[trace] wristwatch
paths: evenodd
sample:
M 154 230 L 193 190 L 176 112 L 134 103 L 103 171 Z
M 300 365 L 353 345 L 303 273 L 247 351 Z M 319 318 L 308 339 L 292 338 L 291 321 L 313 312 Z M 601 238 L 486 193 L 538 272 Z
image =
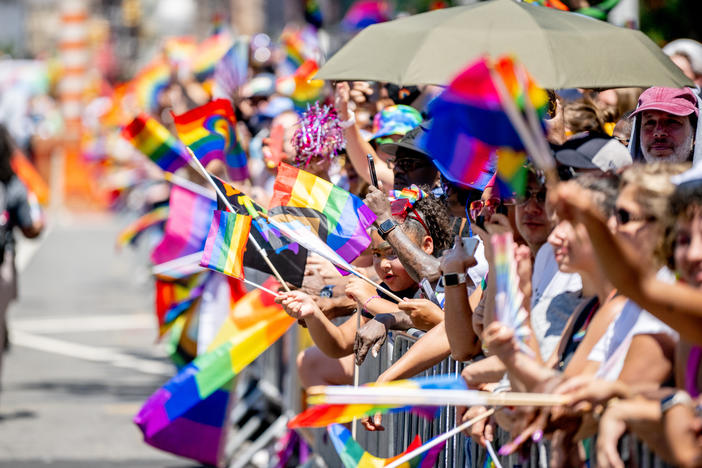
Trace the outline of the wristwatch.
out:
M 452 286 L 457 286 L 466 283 L 466 273 L 448 273 L 443 275 L 443 281 L 445 287 Z
M 378 233 L 383 240 L 385 240 L 391 231 L 397 227 L 397 223 L 391 218 L 386 220 L 379 224 L 378 229 Z
M 660 403 L 661 409 L 661 413 L 664 414 L 673 407 L 680 404 L 687 405 L 692 403 L 692 399 L 688 393 L 681 390 L 679 390 L 663 398 Z
M 321 297 L 330 298 L 334 295 L 333 294 L 334 285 L 326 285 L 321 288 L 319 295 Z

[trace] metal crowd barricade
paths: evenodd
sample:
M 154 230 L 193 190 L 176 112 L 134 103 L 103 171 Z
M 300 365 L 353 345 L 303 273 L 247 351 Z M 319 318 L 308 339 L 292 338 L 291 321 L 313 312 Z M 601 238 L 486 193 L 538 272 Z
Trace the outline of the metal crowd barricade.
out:
M 298 351 L 298 327 L 293 327 L 282 339 L 268 350 L 242 373 L 236 386 L 237 398 L 231 418 L 234 429 L 231 433 L 226 448 L 229 468 L 242 468 L 248 466 L 257 452 L 268 447 L 285 432 L 288 419 L 301 410 L 301 396 L 295 361 Z M 383 415 L 384 431 L 368 432 L 359 425 L 356 439 L 362 447 L 373 455 L 385 458 L 401 453 L 418 434 L 424 442 L 456 427 L 455 407 L 441 407 L 438 417 L 428 420 L 410 412 Z M 377 357 L 368 356 L 360 369 L 360 384 L 373 382 L 391 365 L 396 362 L 423 334 L 420 330 L 406 332 L 392 332 L 390 341 L 384 345 Z M 459 434 L 448 440 L 435 465 L 440 468 L 481 468 L 486 457 L 486 450 Z M 632 436 L 626 435 L 620 442 L 620 454 L 626 466 L 645 468 L 666 468 L 670 466 L 655 456 L 645 445 Z M 326 466 L 332 468 L 343 466 L 323 429 L 307 430 L 306 439 L 313 438 L 312 447 L 315 458 L 305 466 Z M 518 466 L 539 468 L 548 466 L 547 445 L 533 445 L 527 460 L 518 460 L 516 456 L 499 457 L 504 468 Z M 449 358 L 448 358 L 419 375 L 424 376 L 453 374 L 458 376 L 466 364 Z M 511 440 L 509 434 L 498 428 L 495 435 L 495 449 Z M 591 466 L 595 466 L 595 442 L 589 443 Z

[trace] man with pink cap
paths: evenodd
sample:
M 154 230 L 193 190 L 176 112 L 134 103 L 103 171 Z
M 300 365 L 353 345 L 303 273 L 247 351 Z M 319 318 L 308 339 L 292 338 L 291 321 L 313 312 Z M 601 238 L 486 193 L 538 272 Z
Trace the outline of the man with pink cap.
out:
M 697 163 L 700 158 L 694 151 L 696 141 L 699 131 L 698 126 L 699 106 L 698 99 L 692 90 L 688 88 L 680 88 L 652 87 L 643 92 L 639 98 L 637 107 L 630 117 L 636 117 L 630 145 L 632 156 L 634 160 L 677 162 L 693 160 Z

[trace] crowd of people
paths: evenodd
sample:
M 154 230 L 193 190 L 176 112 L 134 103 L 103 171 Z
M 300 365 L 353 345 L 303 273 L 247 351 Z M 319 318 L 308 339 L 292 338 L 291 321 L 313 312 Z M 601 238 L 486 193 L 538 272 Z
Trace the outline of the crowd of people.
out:
M 551 466 L 581 466 L 588 461 L 582 444 L 596 434 L 596 449 L 589 452 L 600 466 L 623 466 L 616 445 L 627 430 L 641 439 L 662 459 L 681 466 L 702 466 L 701 417 L 698 410 L 702 335 L 698 331 L 702 299 L 702 166 L 696 165 L 702 157 L 699 88 L 570 89 L 550 91 L 546 137 L 557 166 L 558 182 L 527 162 L 524 193 L 505 193 L 497 183 L 494 170 L 472 183 L 452 181 L 423 143 L 434 117 L 427 112 L 428 103 L 442 92 L 438 86 L 398 86 L 390 83 L 342 82 L 320 85 L 315 101 L 337 117 L 345 145 L 341 151 L 310 153 L 295 143 L 302 109 L 293 95 L 281 92 L 270 64 L 249 64 L 247 82 L 238 88 L 232 100 L 237 119 L 237 138 L 248 156 L 249 178 L 231 183 L 262 206 L 268 206 L 278 166 L 282 161 L 330 182 L 360 197 L 376 217 L 369 247 L 352 264 L 382 287 L 378 289 L 358 277 L 342 275 L 332 263 L 311 253 L 307 258 L 302 285 L 280 293 L 276 301 L 308 331 L 314 345 L 300 352 L 295 363 L 303 387 L 354 383 L 355 366 L 391 343 L 392 332 L 416 329 L 425 333 L 376 380 L 384 382 L 416 376 L 450 356 L 466 363 L 462 375 L 469 388 L 497 392 L 508 390 L 567 395 L 569 404 L 545 409 L 501 409 L 493 416 L 472 426 L 466 435 L 479 445 L 494 440 L 498 426 L 515 440 L 500 453 L 519 450 L 547 437 Z M 516 330 L 496 318 L 495 256 L 491 237 L 511 232 L 524 311 L 528 314 L 523 329 Z M 172 117 L 225 92 L 174 76 L 160 93 L 152 115 L 173 130 Z M 686 40 L 669 44 L 665 51 L 697 86 L 702 85 L 702 45 Z M 381 414 L 364 418 L 361 425 L 368 431 L 384 430 Z M 459 420 L 466 421 L 488 410 L 473 406 L 459 410 Z M 208 166 L 209 172 L 227 180 L 225 166 L 217 161 Z M 186 166 L 181 174 L 206 186 L 196 171 Z M 377 180 L 370 174 L 368 154 L 373 158 Z
M 551 466 L 581 466 L 586 462 L 582 442 L 596 434 L 597 466 L 623 466 L 617 450 L 619 438 L 628 430 L 643 440 L 660 458 L 680 466 L 700 466 L 702 454 L 699 437 L 702 420 L 698 413 L 700 287 L 702 279 L 702 170 L 697 166 L 700 98 L 697 90 L 654 87 L 648 89 L 580 90 L 576 99 L 551 94 L 553 111 L 546 127 L 561 181 L 555 184 L 530 163 L 524 194 L 500 194 L 494 182 L 471 186 L 449 182 L 432 163 L 434 157 L 421 146 L 421 138 L 432 122 L 409 106 L 423 103 L 431 89 L 418 90 L 415 100 L 393 96 L 390 86 L 374 90 L 366 83 L 338 83 L 334 90 L 334 103 L 347 139 L 343 166 L 322 156 L 299 167 L 341 184 L 360 196 L 377 217 L 370 247 L 355 263 L 403 300 L 398 303 L 360 279 L 342 276 L 326 261 L 308 261 L 304 286 L 277 299 L 288 313 L 308 329 L 315 346 L 300 352 L 296 363 L 303 386 L 353 384 L 354 364 L 363 362 L 369 352 L 376 355 L 391 331 L 415 328 L 426 332 L 403 356 L 379 376 L 379 383 L 414 376 L 449 356 L 468 363 L 461 374 L 470 388 L 491 391 L 552 392 L 569 396 L 569 405 L 543 410 L 500 410 L 495 416 L 472 426 L 467 435 L 478 444 L 493 440 L 498 425 L 518 442 L 509 449 L 549 437 Z M 494 257 L 490 236 L 512 232 L 528 332 L 525 348 L 515 330 L 495 319 Z M 411 187 L 416 196 L 409 201 L 386 196 L 390 187 L 397 191 Z M 373 186 L 365 154 L 374 154 L 380 187 Z M 362 420 L 367 431 L 383 430 L 381 414 Z M 699 83 L 701 75 L 694 72 L 687 54 L 676 50 L 675 60 L 686 59 L 688 75 Z M 464 422 L 488 409 L 474 406 L 460 412 Z M 358 306 L 362 311 L 360 323 L 353 316 Z M 287 154 L 289 162 L 300 165 L 293 154 Z M 342 180 L 328 165 L 342 170 Z

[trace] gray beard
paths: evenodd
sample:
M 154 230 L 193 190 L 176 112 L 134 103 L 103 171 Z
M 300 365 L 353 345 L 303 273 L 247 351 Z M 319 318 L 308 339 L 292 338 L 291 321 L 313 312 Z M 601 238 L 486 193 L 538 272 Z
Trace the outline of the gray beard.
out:
M 678 147 L 675 152 L 668 156 L 664 157 L 657 157 L 649 154 L 646 148 L 641 145 L 641 150 L 645 160 L 648 163 L 659 162 L 678 163 L 685 162 L 691 159 L 691 155 L 693 146 L 693 132 L 691 131 L 688 135 L 685 142 Z

